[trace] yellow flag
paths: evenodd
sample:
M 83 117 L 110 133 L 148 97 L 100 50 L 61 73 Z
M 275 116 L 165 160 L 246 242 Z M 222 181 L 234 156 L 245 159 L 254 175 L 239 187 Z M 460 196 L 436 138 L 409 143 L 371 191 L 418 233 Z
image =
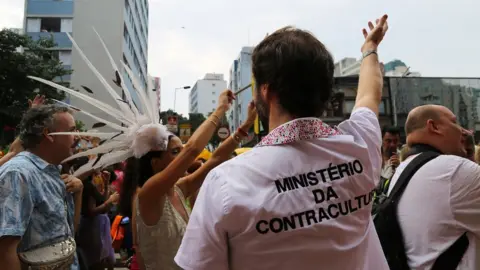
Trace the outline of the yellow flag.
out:
M 258 135 L 260 130 L 259 123 L 259 119 L 258 114 L 257 116 L 254 123 L 254 133 Z M 255 81 L 252 73 L 251 80 L 252 96 L 253 99 L 255 96 Z

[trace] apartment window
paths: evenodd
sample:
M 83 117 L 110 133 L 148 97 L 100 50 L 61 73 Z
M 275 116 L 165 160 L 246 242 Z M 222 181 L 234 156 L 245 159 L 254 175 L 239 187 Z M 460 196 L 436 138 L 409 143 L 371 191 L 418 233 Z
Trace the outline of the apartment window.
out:
M 74 30 L 72 30 L 73 26 L 73 20 L 69 18 L 67 19 L 63 18 L 65 19 L 61 19 L 61 32 L 66 32 L 70 33 Z
M 128 30 L 125 24 L 124 26 L 124 33 L 123 33 L 125 41 L 128 41 Z
M 136 55 L 134 55 L 134 63 L 137 69 L 140 70 L 140 65 L 138 59 Z
M 42 18 L 41 21 L 41 31 L 44 32 L 61 32 L 61 18 Z
M 59 61 L 63 63 L 63 65 L 71 65 L 72 63 L 72 52 L 70 51 L 59 51 Z
M 212 83 L 212 86 L 215 87 L 217 85 L 214 83 Z
M 217 102 L 214 100 L 212 100 L 212 104 L 215 104 Z
M 27 26 L 26 31 L 29 32 L 40 32 L 41 28 L 41 19 L 39 18 L 28 18 L 27 21 Z
M 379 106 L 379 113 L 380 115 L 384 115 L 386 114 L 385 105 L 385 100 L 382 100 L 382 101 Z
M 212 91 L 212 95 L 216 95 L 216 92 L 214 91 Z
M 130 38 L 128 39 L 129 49 L 132 55 L 134 54 L 134 49 L 133 44 L 131 39 Z

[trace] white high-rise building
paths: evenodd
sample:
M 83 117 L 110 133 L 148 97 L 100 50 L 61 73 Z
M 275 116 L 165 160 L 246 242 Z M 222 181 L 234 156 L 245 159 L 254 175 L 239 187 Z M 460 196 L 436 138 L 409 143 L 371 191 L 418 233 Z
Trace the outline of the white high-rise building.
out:
M 253 47 L 242 47 L 241 51 L 235 60 L 234 60 L 230 70 L 229 89 L 235 92 L 251 84 L 252 80 L 252 59 Z M 237 95 L 230 110 L 227 113 L 227 119 L 229 123 L 230 130 L 235 130 L 246 120 L 248 109 L 248 105 L 253 98 L 253 92 L 251 87 L 249 87 Z
M 213 112 L 217 107 L 218 98 L 222 91 L 224 91 L 227 87 L 227 83 L 224 79 L 224 74 L 207 73 L 203 79 L 197 81 L 193 87 L 190 93 L 189 100 L 190 108 L 189 113 L 200 113 L 207 117 L 209 113 Z
M 113 99 L 87 65 L 67 37 L 67 33 L 71 34 L 83 52 L 115 91 L 124 99 L 124 91 L 129 91 L 132 95 L 134 103 L 138 104 L 139 98 L 133 90 L 132 80 L 123 68 L 121 62 L 125 62 L 139 79 L 140 85 L 148 91 L 153 91 L 148 88 L 148 71 L 147 67 L 148 53 L 148 25 L 149 9 L 148 0 L 113 0 L 91 1 L 25 0 L 25 14 L 24 29 L 26 33 L 34 39 L 53 37 L 58 46 L 52 50 L 58 53 L 58 57 L 66 69 L 73 69 L 72 75 L 65 76 L 61 80 L 65 82 L 70 82 L 70 87 L 87 94 L 81 86 L 86 86 L 94 92 L 93 97 L 117 108 L 117 102 Z M 122 89 L 113 82 L 115 75 L 109 60 L 93 28 L 100 34 L 119 69 L 120 75 L 126 85 L 126 89 Z M 66 100 L 74 106 L 84 109 L 99 117 L 112 121 L 112 117 L 100 110 L 75 97 Z M 96 121 L 77 113 L 76 118 L 84 122 L 87 129 Z

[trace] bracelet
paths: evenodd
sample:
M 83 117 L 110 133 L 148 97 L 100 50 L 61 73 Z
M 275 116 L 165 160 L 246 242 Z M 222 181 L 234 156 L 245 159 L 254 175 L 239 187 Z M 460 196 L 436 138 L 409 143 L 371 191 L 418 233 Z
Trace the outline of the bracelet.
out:
M 241 142 L 241 138 L 237 135 L 239 134 L 234 133 L 233 135 L 232 133 L 232 138 L 237 144 Z
M 216 118 L 217 118 L 218 121 L 220 121 L 220 117 L 219 117 L 216 115 L 212 113 L 211 116 L 212 116 Z
M 369 56 L 373 54 L 376 54 L 378 57 L 378 54 L 376 50 L 367 50 L 367 51 L 363 53 L 361 61 L 362 60 L 363 62 L 363 58 L 364 59 Z
M 240 133 L 243 137 L 247 137 L 248 135 L 248 133 L 243 130 L 244 129 L 238 128 L 237 131 L 237 133 Z
M 213 120 L 209 119 L 209 123 L 210 122 L 216 127 L 214 128 L 218 128 L 218 124 Z

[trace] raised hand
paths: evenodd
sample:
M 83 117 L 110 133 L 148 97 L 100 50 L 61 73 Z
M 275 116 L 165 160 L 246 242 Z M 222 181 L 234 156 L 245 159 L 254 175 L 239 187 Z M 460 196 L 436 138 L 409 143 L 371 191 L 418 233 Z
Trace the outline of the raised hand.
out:
M 235 97 L 232 91 L 230 90 L 224 90 L 220 95 L 218 101 L 218 108 L 223 110 L 226 112 L 230 107 Z
M 110 196 L 108 200 L 107 200 L 109 203 L 116 204 L 118 203 L 119 199 L 120 198 L 118 193 L 116 192 L 111 195 Z
M 29 99 L 28 101 L 29 105 L 29 108 L 34 108 L 43 105 L 45 103 L 46 99 L 44 95 L 41 95 L 41 96 L 37 94 L 34 99 L 33 101 Z
M 388 25 L 387 20 L 388 16 L 384 14 L 381 18 L 376 20 L 376 23 L 375 27 L 371 21 L 368 22 L 368 26 L 370 31 L 369 33 L 365 28 L 361 30 L 365 38 L 365 41 L 361 49 L 362 52 L 365 52 L 367 50 L 376 50 L 379 45 L 383 39 L 388 29 Z
M 76 193 L 83 190 L 83 184 L 81 180 L 71 175 L 65 174 L 64 174 L 60 176 L 64 182 L 66 186 L 66 190 L 67 192 Z

